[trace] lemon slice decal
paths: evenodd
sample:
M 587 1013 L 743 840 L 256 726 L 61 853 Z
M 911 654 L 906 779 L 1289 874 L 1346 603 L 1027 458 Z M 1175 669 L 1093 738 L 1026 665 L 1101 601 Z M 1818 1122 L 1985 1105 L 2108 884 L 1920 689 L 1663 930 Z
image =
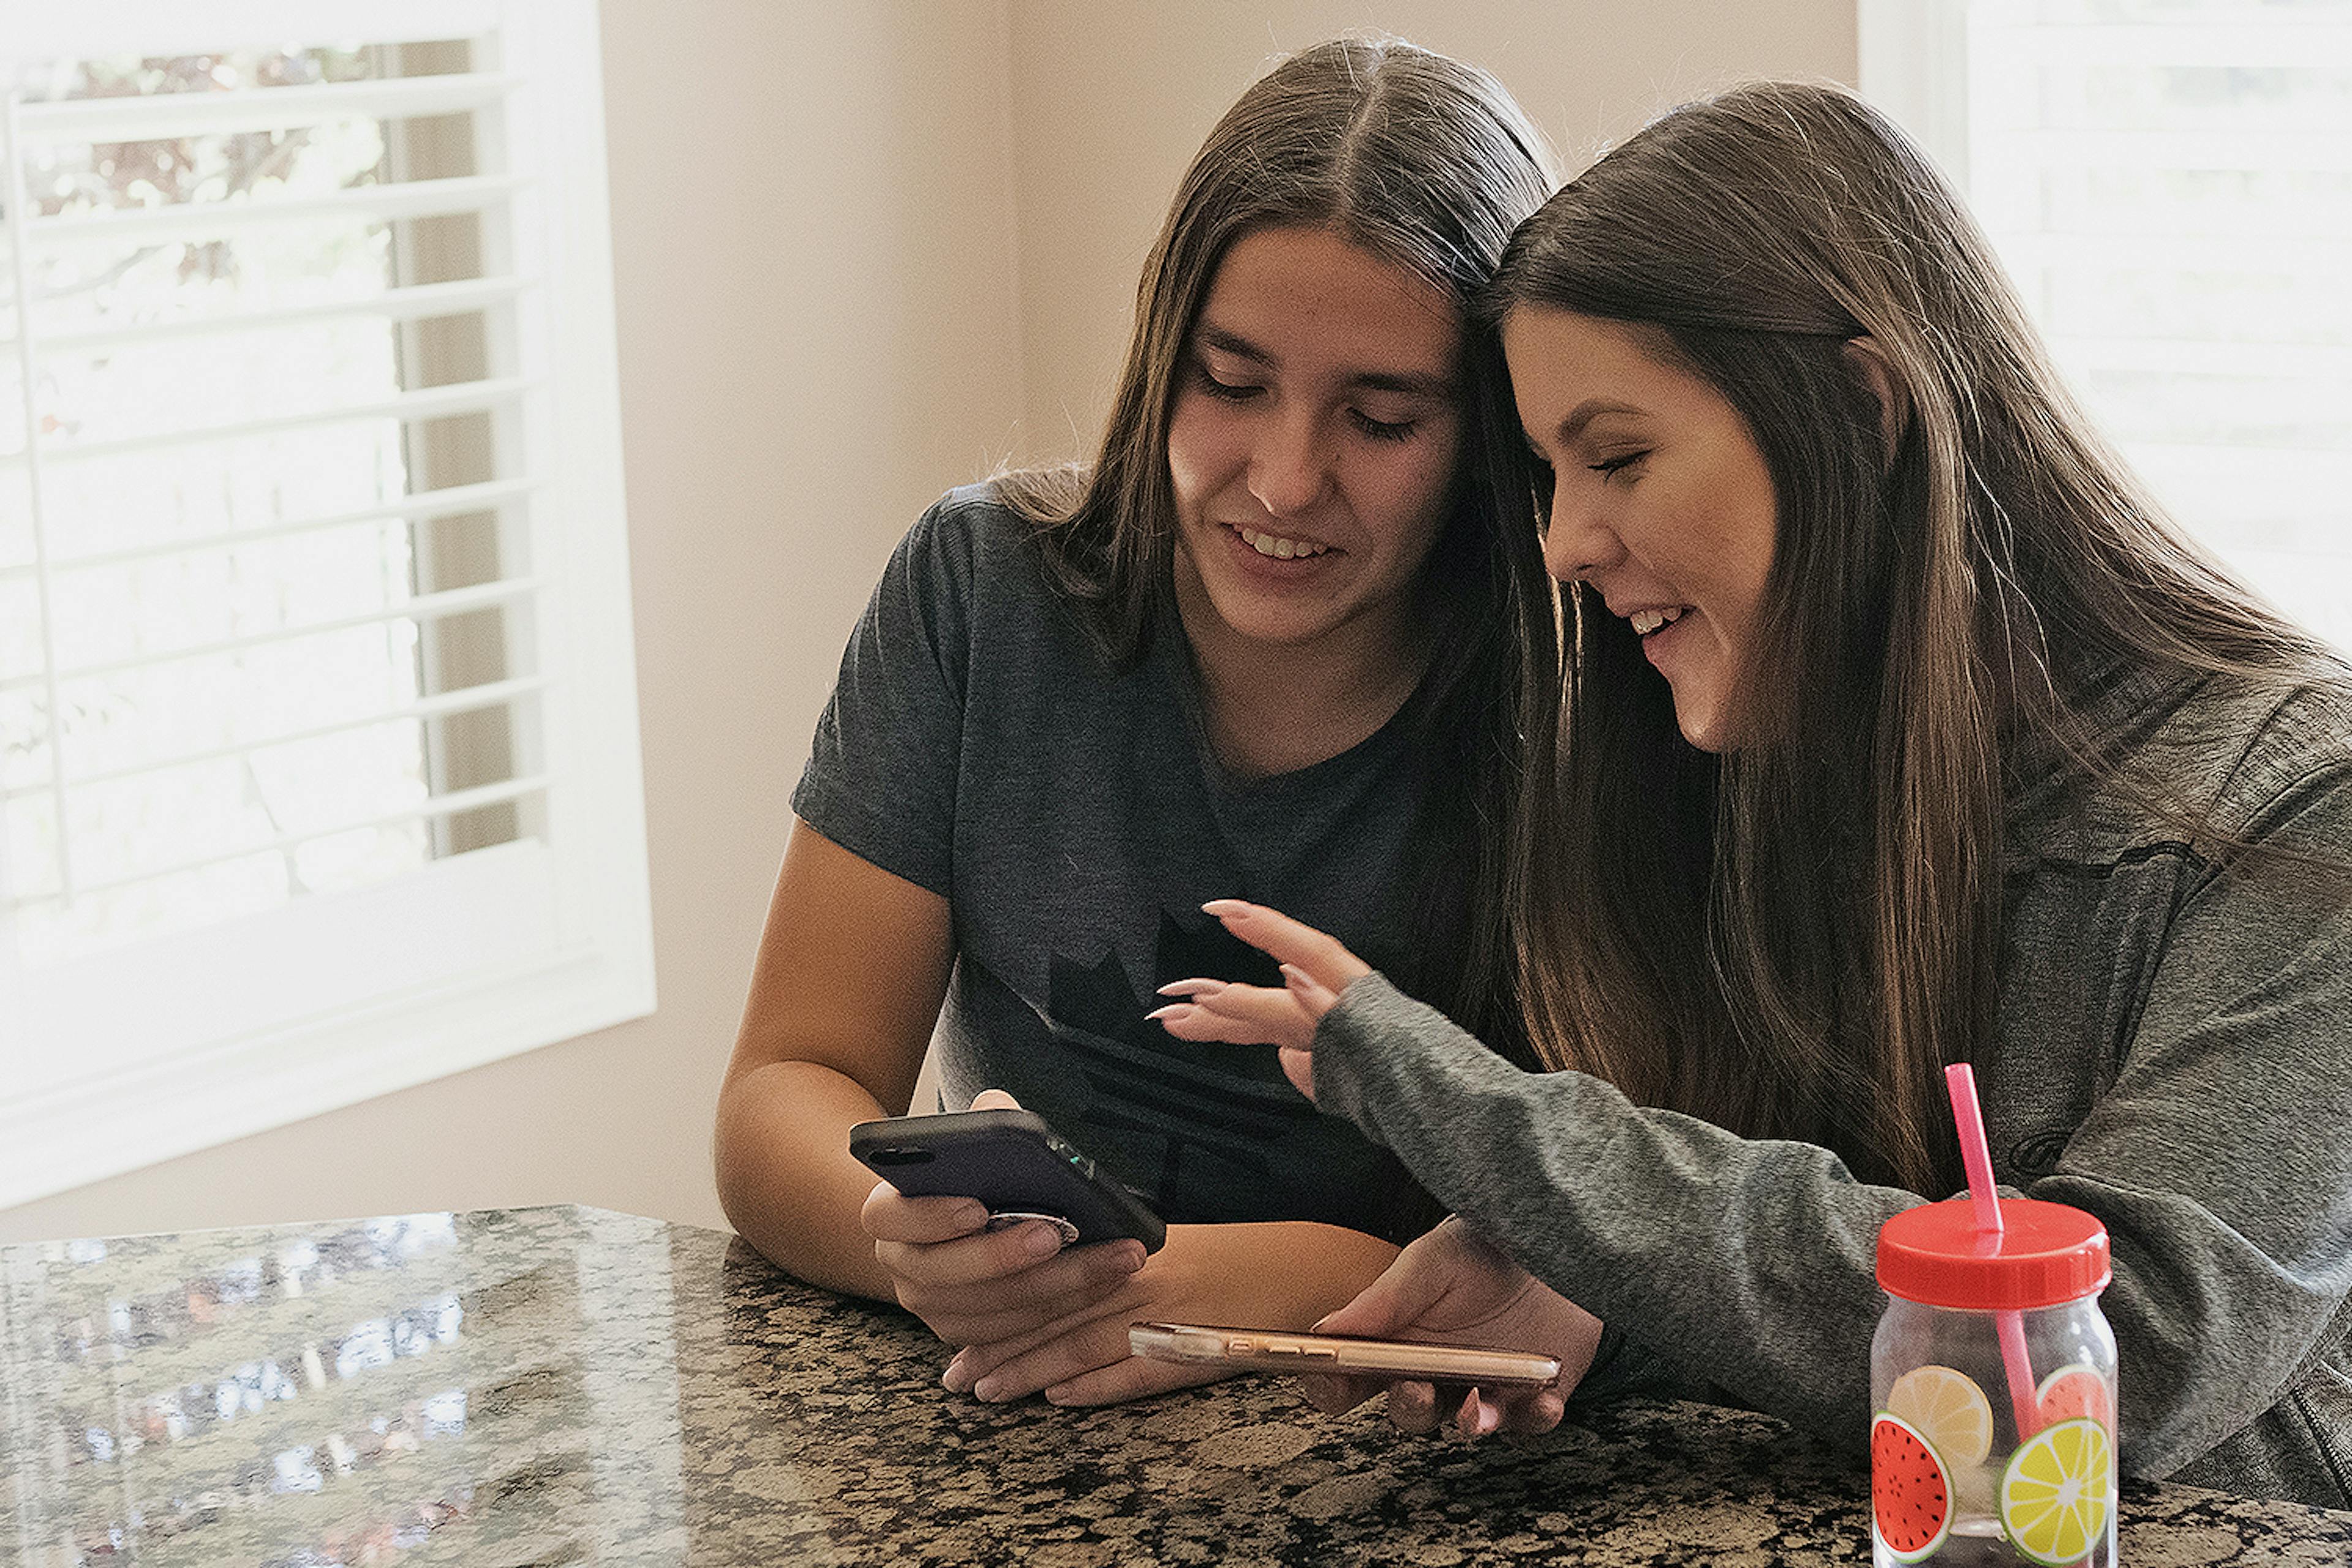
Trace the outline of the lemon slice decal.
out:
M 2115 1491 L 2114 1450 L 2106 1427 L 2096 1420 L 2078 1417 L 2060 1421 L 2035 1435 L 2013 1452 L 2004 1475 L 2000 1493 L 2000 1521 L 2011 1542 L 2032 1561 L 2057 1568 L 2081 1561 L 2106 1533 L 2112 1515 Z
M 1982 1463 L 1990 1450 L 1993 1428 L 1992 1410 L 1987 1396 L 1974 1380 L 1952 1368 L 1929 1363 L 1911 1370 L 1896 1380 L 1889 1394 L 1886 1409 L 1922 1435 L 1948 1466 L 1968 1467 Z

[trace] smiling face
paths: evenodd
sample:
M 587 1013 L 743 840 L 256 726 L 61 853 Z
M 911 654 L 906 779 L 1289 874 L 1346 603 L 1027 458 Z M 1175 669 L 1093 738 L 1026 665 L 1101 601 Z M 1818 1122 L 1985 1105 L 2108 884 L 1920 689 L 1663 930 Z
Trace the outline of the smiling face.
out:
M 1643 639 L 1643 652 L 1672 687 L 1678 726 L 1691 744 L 1713 752 L 1733 750 L 1748 740 L 1740 697 L 1774 550 L 1777 511 L 1771 474 L 1742 416 L 1707 381 L 1659 353 L 1653 330 L 1545 307 L 1521 306 L 1507 314 L 1501 331 L 1518 411 L 1528 441 L 1552 471 L 1552 500 L 1545 551 L 1549 570 L 1560 580 L 1589 582 Z
M 1408 611 L 1422 566 L 1446 518 L 1462 431 L 1456 395 L 1462 316 L 1451 299 L 1421 279 L 1325 230 L 1281 228 L 1255 232 L 1234 242 L 1220 263 L 1180 369 L 1167 445 L 1178 520 L 1175 568 L 1184 624 L 1201 652 L 1252 647 L 1293 657 L 1359 649 L 1395 650 L 1411 642 Z

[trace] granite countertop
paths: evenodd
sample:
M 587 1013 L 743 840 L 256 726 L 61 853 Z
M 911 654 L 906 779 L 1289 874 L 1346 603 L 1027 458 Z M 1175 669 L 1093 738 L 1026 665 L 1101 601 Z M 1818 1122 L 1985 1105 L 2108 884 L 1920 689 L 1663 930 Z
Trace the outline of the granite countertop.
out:
M 1867 1563 L 1867 1476 L 1769 1417 L 1705 1406 L 1631 1402 L 1584 1413 L 1546 1438 L 1521 1443 L 1399 1436 L 1372 1412 L 1322 1417 L 1284 1380 L 1239 1380 L 1107 1410 L 982 1405 L 939 1386 L 944 1352 L 910 1316 L 796 1284 L 729 1236 L 585 1208 L 560 1206 L 0 1247 L 0 1561 L 35 1568 L 127 1562 L 300 1568 L 327 1564 L 1022 1563 L 1027 1568 L 1124 1563 Z M 2352 1515 L 2164 1486 L 2126 1488 L 2123 1560 L 2142 1565 L 2352 1561 Z

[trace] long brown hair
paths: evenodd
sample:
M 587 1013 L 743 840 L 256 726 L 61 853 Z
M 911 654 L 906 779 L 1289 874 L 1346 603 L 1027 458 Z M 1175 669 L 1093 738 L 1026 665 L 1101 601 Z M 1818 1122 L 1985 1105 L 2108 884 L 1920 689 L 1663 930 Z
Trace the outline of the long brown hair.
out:
M 1273 227 L 1322 228 L 1423 279 L 1465 308 L 1489 279 L 1511 233 L 1557 183 L 1544 141 L 1498 82 L 1479 68 L 1391 38 L 1330 40 L 1291 57 L 1250 88 L 1216 124 L 1185 174 L 1139 284 L 1133 334 L 1097 458 L 1086 467 L 1000 476 L 999 496 L 1034 524 L 1049 574 L 1115 664 L 1136 660 L 1168 625 L 1176 506 L 1167 457 L 1171 413 L 1198 316 L 1222 259 L 1236 239 Z M 1541 651 L 1557 639 L 1520 644 L 1516 628 L 1548 616 L 1555 601 L 1518 494 L 1507 505 L 1478 478 L 1496 472 L 1487 453 L 1517 447 L 1516 426 L 1490 375 L 1470 377 L 1487 399 L 1466 412 L 1463 474 L 1425 571 L 1439 654 L 1414 704 L 1424 728 L 1412 738 L 1432 786 L 1426 832 L 1417 836 L 1412 900 L 1423 931 L 1411 983 L 1512 1050 L 1518 1020 L 1511 997 L 1509 815 L 1519 806 L 1517 719 L 1528 685 L 1557 686 Z
M 1548 1063 L 1599 1072 L 1640 1101 L 1684 1110 L 1747 1134 L 1827 1143 L 1863 1176 L 1939 1196 L 1960 1184 L 1939 1072 L 1989 1043 L 1994 1016 L 2006 788 L 2021 755 L 2055 756 L 2097 776 L 2097 745 L 2069 698 L 2103 661 L 2291 682 L 2342 668 L 2169 524 L 2072 400 L 1965 205 L 1907 137 L 1853 93 L 1825 85 L 1759 82 L 1684 107 L 1654 123 L 1561 190 L 1516 236 L 1479 316 L 1489 332 L 1515 308 L 1557 308 L 1635 325 L 1739 410 L 1773 477 L 1779 533 L 1743 694 L 1770 741 L 1715 758 L 1682 741 L 1666 687 L 1588 586 L 1572 591 L 1563 686 L 1532 713 L 1536 752 L 1522 983 L 1529 1031 Z M 1888 458 L 1876 400 L 1846 349 L 1866 333 L 1897 391 L 1903 433 Z

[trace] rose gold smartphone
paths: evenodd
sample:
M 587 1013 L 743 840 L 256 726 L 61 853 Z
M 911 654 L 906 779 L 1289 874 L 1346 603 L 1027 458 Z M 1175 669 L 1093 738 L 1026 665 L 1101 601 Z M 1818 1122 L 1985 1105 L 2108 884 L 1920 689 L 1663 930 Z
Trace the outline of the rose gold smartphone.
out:
M 1129 1336 L 1131 1352 L 1150 1359 L 1197 1364 L 1217 1364 L 1278 1372 L 1330 1373 L 1391 1381 L 1418 1381 L 1492 1387 L 1548 1384 L 1559 1376 L 1561 1365 L 1556 1359 L 1534 1353 L 1462 1346 L 1249 1329 L 1160 1322 L 1132 1322 Z

